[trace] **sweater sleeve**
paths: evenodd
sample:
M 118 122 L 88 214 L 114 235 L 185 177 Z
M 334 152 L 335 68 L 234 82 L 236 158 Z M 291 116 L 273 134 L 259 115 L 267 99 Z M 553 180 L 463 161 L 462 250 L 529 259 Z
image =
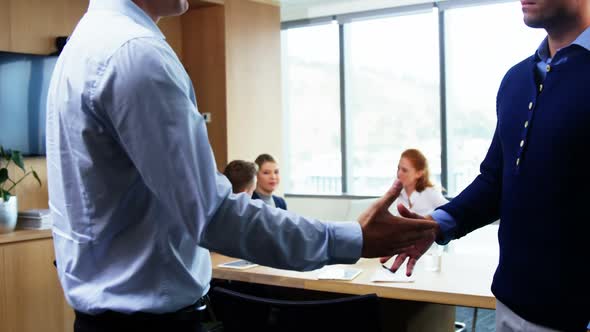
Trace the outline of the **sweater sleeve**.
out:
M 439 208 L 447 214 L 438 214 L 438 217 L 442 217 L 449 222 L 444 223 L 448 229 L 446 236 L 453 236 L 446 239 L 447 242 L 455 238 L 459 238 L 476 229 L 482 227 L 499 219 L 500 215 L 502 189 L 503 157 L 501 141 L 499 135 L 499 125 L 500 121 L 498 119 L 491 144 L 485 157 L 480 166 L 480 173 L 469 186 L 447 204 Z M 497 117 L 500 108 L 504 89 L 512 74 L 517 66 L 513 66 L 504 77 L 500 85 L 496 98 L 496 109 Z

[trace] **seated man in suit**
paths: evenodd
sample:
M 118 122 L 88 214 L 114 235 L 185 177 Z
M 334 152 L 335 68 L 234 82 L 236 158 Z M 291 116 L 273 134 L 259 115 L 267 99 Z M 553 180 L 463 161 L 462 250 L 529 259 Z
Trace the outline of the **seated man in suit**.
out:
M 257 169 L 254 163 L 242 160 L 233 160 L 225 168 L 223 173 L 228 179 L 232 185 L 232 189 L 233 193 L 240 193 L 244 192 L 251 196 L 256 188 L 256 177 Z

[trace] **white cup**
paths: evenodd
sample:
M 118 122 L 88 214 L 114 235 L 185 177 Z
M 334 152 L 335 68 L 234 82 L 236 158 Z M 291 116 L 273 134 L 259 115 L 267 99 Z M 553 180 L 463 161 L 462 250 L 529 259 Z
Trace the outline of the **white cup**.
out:
M 421 259 L 425 262 L 425 271 L 437 272 L 441 270 L 442 262 L 442 255 L 444 247 L 437 244 L 434 242 Z

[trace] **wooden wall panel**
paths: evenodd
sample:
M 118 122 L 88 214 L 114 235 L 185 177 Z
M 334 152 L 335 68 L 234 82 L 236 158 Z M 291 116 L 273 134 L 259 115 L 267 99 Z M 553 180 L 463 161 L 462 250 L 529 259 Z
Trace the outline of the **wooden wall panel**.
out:
M 6 332 L 28 332 L 39 331 L 52 332 L 73 331 L 72 311 L 67 304 L 57 277 L 57 273 L 53 265 L 54 251 L 51 237 L 47 239 L 12 243 L 1 245 L 0 250 L 3 254 L 3 259 L 0 263 L 2 267 L 2 276 L 0 287 L 1 299 L 0 305 L 1 331 Z
M 63 6 L 63 11 L 64 15 L 58 15 L 57 17 L 61 16 L 62 17 L 60 29 L 58 32 L 62 36 L 70 36 L 79 21 L 86 12 L 89 4 L 89 0 L 57 0 L 62 2 Z
M 225 67 L 225 49 L 224 10 L 223 6 L 202 6 L 188 11 L 182 16 L 183 36 L 183 61 L 195 88 L 198 108 L 201 113 L 210 112 L 213 120 L 208 125 L 208 134 L 215 156 L 218 168 L 223 171 L 227 162 L 226 100 Z
M 11 0 L 10 4 L 11 34 L 11 50 L 15 52 L 44 54 L 48 54 L 53 47 L 53 42 L 51 38 L 51 32 L 50 21 L 48 13 L 53 12 L 53 5 L 50 1 L 38 0 Z
M 41 208 L 45 209 L 48 208 L 47 170 L 46 163 L 46 159 L 43 157 L 38 157 L 34 158 L 25 158 L 25 166 L 28 171 L 32 167 L 38 174 L 43 185 L 40 187 L 33 177 L 31 174 L 17 186 L 13 192 L 18 198 L 18 207 L 19 211 Z M 18 178 L 24 173 L 12 163 L 9 167 L 9 174 L 11 178 L 16 180 Z
M 55 38 L 59 36 L 66 36 L 70 35 L 76 24 L 83 15 L 86 10 L 88 4 L 88 0 L 10 0 L 9 12 L 11 29 L 10 28 L 11 51 L 15 52 L 41 54 L 49 54 L 55 51 Z
M 7 0 L 0 0 L 0 50 L 5 51 L 10 49 L 10 15 L 9 17 L 10 9 L 10 2 Z
M 190 7 L 193 9 L 199 7 L 203 6 L 218 5 L 222 5 L 224 4 L 224 0 L 189 0 Z
M 166 37 L 166 40 L 172 48 L 176 53 L 180 60 L 182 61 L 183 57 L 182 42 L 182 34 L 181 17 L 177 16 L 175 17 L 168 17 L 160 19 L 158 23 L 160 29 Z
M 257 2 L 263 4 L 270 5 L 278 7 L 280 7 L 280 0 L 250 0 L 248 1 Z
M 283 122 L 282 111 L 280 23 L 280 8 L 272 5 L 240 0 L 225 0 L 226 20 L 227 104 L 228 160 L 239 159 L 254 160 L 259 153 L 269 153 L 280 161 L 282 157 L 283 143 Z

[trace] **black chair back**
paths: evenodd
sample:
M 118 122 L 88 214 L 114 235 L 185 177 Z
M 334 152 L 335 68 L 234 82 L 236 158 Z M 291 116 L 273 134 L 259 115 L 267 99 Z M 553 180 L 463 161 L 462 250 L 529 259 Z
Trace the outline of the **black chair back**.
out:
M 271 299 L 249 295 L 219 287 L 215 287 L 211 291 L 212 306 L 218 320 L 223 321 L 223 328 L 224 332 L 241 331 L 265 331 L 281 332 L 304 331 L 318 331 L 325 332 L 329 331 L 344 332 L 352 331 L 377 332 L 381 330 L 381 326 L 378 297 L 374 294 L 352 296 L 334 299 L 324 300 L 294 301 Z

